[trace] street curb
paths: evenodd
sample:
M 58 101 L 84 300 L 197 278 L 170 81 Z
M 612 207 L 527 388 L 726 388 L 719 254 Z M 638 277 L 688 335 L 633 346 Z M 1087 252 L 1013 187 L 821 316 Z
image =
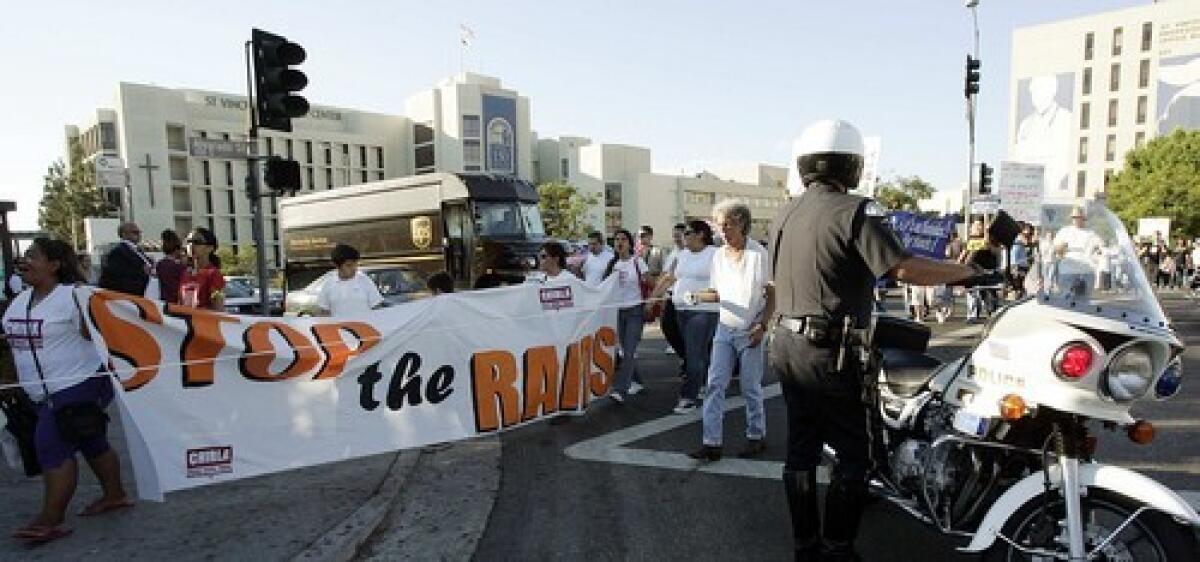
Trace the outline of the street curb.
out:
M 403 489 L 422 452 L 421 448 L 398 452 L 387 474 L 371 497 L 346 518 L 312 541 L 308 547 L 293 557 L 292 562 L 348 562 L 356 555 L 360 547 L 368 541 L 393 507 L 393 503 Z

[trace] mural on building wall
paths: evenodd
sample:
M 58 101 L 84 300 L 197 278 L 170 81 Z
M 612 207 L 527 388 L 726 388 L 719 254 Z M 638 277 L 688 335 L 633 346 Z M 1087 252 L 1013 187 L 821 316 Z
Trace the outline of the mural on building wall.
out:
M 1193 129 L 1200 128 L 1200 54 L 1193 54 L 1160 59 L 1158 68 L 1157 129 L 1159 134 L 1170 134 L 1175 128 Z
M 1058 73 L 1026 78 L 1018 80 L 1018 98 L 1015 127 L 1016 134 L 1010 159 L 1021 162 L 1045 165 L 1044 188 L 1047 199 L 1059 199 L 1072 197 L 1075 192 L 1068 187 L 1068 175 L 1076 148 L 1071 133 L 1074 122 L 1073 111 L 1074 73 Z
M 516 155 L 516 100 L 512 98 L 484 95 L 482 100 L 483 120 L 485 127 L 485 138 L 486 170 L 493 173 L 517 175 Z

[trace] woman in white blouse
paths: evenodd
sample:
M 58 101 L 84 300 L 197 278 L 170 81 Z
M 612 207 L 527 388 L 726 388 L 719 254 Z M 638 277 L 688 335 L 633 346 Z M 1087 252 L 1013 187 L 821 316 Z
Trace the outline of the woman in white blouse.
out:
M 684 294 L 697 292 L 712 286 L 710 278 L 714 254 L 717 250 L 713 244 L 714 238 L 711 227 L 704 221 L 694 220 L 687 223 L 684 232 L 685 248 L 677 252 L 652 293 L 651 302 L 670 290 L 676 311 L 676 322 L 684 340 L 683 351 L 685 376 L 674 413 L 683 414 L 698 410 L 699 404 L 698 396 L 707 376 L 710 362 L 712 344 L 719 316 L 719 305 L 715 303 L 698 303 L 690 304 L 683 299 Z

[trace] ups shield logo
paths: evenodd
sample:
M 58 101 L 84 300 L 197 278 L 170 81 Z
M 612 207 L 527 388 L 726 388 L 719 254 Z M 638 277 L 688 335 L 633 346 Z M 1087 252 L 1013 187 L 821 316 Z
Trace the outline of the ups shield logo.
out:
M 412 240 L 415 247 L 422 250 L 429 248 L 433 239 L 433 231 L 431 218 L 427 216 L 413 218 L 410 223 Z

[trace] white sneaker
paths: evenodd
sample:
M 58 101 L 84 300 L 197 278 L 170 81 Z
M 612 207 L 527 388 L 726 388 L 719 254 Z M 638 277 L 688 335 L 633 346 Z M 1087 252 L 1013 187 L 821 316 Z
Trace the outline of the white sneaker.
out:
M 665 347 L 664 352 L 665 354 L 670 355 L 675 355 L 675 351 L 674 348 L 669 345 Z
M 612 391 L 608 396 L 613 402 L 619 405 L 624 405 L 625 399 L 618 391 Z
M 638 395 L 644 391 L 644 386 L 636 381 L 631 382 L 631 383 L 627 393 L 632 396 L 633 395 Z
M 680 399 L 673 410 L 674 414 L 688 414 L 697 411 L 699 408 L 699 404 L 697 401 L 688 399 Z

